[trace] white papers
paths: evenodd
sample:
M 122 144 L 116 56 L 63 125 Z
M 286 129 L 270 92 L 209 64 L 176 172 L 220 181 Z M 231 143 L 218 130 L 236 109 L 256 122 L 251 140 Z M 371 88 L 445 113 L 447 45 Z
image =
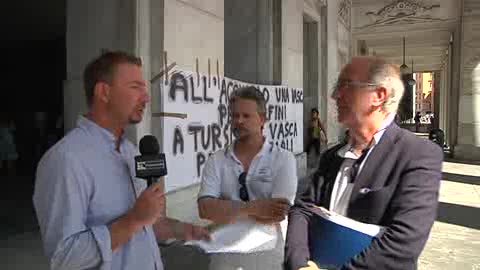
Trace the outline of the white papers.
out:
M 211 240 L 207 241 L 203 240 L 189 241 L 184 244 L 189 245 L 194 245 L 198 246 L 208 253 L 249 253 L 270 250 L 275 247 L 277 239 L 277 230 L 276 225 L 271 225 L 257 224 L 251 221 L 245 221 L 237 223 L 225 225 L 217 229 L 211 233 Z
M 347 227 L 352 229 L 374 237 L 378 237 L 383 231 L 384 227 L 373 224 L 363 223 L 346 217 L 336 213 L 328 210 L 322 207 L 317 207 L 320 211 L 315 212 L 324 218 L 342 226 Z

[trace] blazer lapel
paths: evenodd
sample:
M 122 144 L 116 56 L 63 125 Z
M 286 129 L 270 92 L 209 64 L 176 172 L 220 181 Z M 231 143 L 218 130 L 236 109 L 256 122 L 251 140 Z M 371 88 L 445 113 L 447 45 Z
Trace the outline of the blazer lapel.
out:
M 375 173 L 378 169 L 378 168 L 384 164 L 383 162 L 384 158 L 389 152 L 392 148 L 395 143 L 395 139 L 398 133 L 398 126 L 393 122 L 385 131 L 385 132 L 378 143 L 372 150 L 370 154 L 367 158 L 363 167 L 356 179 L 354 184 L 350 200 L 350 202 L 356 199 L 359 194 L 361 189 L 366 187 L 368 188 L 375 179 Z

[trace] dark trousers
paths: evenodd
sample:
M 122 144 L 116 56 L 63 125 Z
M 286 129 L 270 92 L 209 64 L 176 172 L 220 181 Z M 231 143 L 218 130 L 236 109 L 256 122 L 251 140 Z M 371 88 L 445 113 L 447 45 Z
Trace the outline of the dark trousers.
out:
M 321 154 L 320 153 L 321 147 L 320 139 L 316 138 L 312 138 L 307 145 L 306 150 L 307 154 L 310 153 L 312 146 L 314 147 L 317 155 Z

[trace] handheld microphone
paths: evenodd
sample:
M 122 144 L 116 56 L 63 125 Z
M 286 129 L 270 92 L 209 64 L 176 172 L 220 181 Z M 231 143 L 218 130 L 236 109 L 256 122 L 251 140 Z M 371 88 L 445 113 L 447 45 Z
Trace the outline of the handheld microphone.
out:
M 158 181 L 160 177 L 167 175 L 167 169 L 165 156 L 163 153 L 159 153 L 159 145 L 157 139 L 152 135 L 145 135 L 140 141 L 139 145 L 140 155 L 135 157 L 135 167 L 136 177 L 148 180 L 147 181 L 147 185 L 149 186 Z

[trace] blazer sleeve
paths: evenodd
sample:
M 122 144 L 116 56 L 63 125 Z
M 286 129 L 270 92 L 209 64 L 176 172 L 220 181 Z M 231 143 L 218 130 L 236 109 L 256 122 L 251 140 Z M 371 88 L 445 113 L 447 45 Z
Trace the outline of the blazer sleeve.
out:
M 318 169 L 313 175 L 310 180 L 305 191 L 297 198 L 294 205 L 289 211 L 288 226 L 285 247 L 285 255 L 284 270 L 297 270 L 302 267 L 307 266 L 307 263 L 310 257 L 310 253 L 308 244 L 309 234 L 309 227 L 311 215 L 311 211 L 307 210 L 314 204 L 318 204 L 321 196 L 321 192 L 319 180 L 321 175 L 329 162 L 332 152 L 336 151 L 337 147 L 333 149 L 329 149 L 321 158 Z
M 370 245 L 341 269 L 349 270 L 368 269 L 414 269 L 418 258 L 426 243 L 437 212 L 443 153 L 437 145 L 422 140 L 415 144 L 409 149 L 418 149 L 413 154 L 406 156 L 409 160 L 401 175 L 400 181 L 392 198 L 388 211 L 391 213 L 392 218 L 382 236 L 374 239 Z
M 308 234 L 311 212 L 308 211 L 305 204 L 296 203 L 291 209 L 289 213 L 288 223 L 288 227 L 285 246 L 285 255 L 284 270 L 297 270 L 302 267 L 307 266 L 307 263 L 310 257 L 310 253 L 308 243 Z

